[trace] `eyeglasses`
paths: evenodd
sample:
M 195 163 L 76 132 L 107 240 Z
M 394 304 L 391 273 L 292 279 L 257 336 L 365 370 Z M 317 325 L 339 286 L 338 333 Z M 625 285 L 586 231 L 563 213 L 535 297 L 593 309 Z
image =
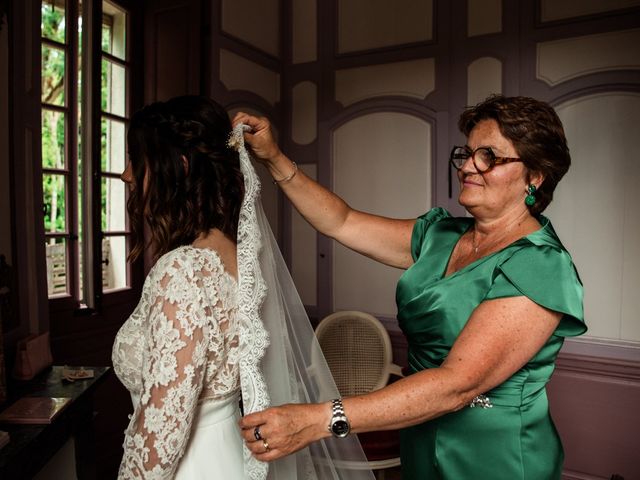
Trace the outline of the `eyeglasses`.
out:
M 497 165 L 513 162 L 522 162 L 522 159 L 513 157 L 497 157 L 490 147 L 482 147 L 472 150 L 468 147 L 464 146 L 454 146 L 450 155 L 450 164 L 459 171 L 470 156 L 476 169 L 479 173 L 486 173 Z

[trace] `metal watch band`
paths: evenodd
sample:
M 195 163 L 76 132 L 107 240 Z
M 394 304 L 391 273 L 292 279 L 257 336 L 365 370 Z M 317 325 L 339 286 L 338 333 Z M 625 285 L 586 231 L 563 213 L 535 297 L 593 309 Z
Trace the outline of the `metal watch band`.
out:
M 342 400 L 341 398 L 337 398 L 332 400 L 332 415 L 333 417 L 340 416 L 345 416 L 344 408 L 343 405 Z
M 350 432 L 350 425 L 345 413 L 341 397 L 336 399 L 332 400 L 332 417 L 329 423 L 328 428 L 329 432 L 336 438 L 345 438 Z

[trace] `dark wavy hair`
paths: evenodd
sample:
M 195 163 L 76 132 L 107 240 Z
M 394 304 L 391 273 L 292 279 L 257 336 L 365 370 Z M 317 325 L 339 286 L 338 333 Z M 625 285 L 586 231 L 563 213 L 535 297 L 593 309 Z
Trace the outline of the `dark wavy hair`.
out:
M 528 97 L 507 97 L 500 95 L 492 95 L 482 102 L 465 110 L 460 117 L 458 124 L 460 131 L 468 137 L 473 127 L 483 120 L 492 119 L 496 121 L 503 136 L 511 141 L 528 171 L 544 174 L 544 180 L 536 192 L 536 202 L 529 208 L 532 215 L 537 216 L 547 207 L 552 200 L 554 191 L 558 183 L 570 167 L 571 160 L 562 124 L 555 110 L 547 103 Z
M 127 136 L 129 153 L 135 185 L 130 195 L 127 205 L 135 242 L 129 257 L 133 262 L 147 246 L 152 246 L 156 258 L 179 246 L 191 244 L 199 234 L 218 227 L 227 237 L 236 240 L 240 207 L 244 194 L 244 185 L 237 152 L 226 145 L 231 129 L 231 122 L 225 109 L 209 98 L 198 96 L 180 96 L 164 102 L 157 102 L 144 107 L 132 116 Z M 151 234 L 149 240 L 145 242 L 143 231 L 144 219 L 148 224 Z

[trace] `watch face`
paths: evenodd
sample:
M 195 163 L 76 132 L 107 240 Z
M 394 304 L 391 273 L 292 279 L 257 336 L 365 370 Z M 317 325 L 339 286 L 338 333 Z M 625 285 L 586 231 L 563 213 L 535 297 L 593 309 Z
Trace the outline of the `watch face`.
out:
M 345 437 L 349 432 L 350 428 L 348 422 L 345 420 L 338 419 L 333 422 L 331 427 L 333 434 L 339 437 Z

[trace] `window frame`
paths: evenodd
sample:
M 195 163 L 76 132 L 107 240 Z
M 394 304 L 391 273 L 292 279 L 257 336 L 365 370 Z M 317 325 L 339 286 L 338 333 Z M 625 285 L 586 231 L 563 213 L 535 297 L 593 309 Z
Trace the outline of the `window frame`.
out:
M 69 18 L 77 18 L 77 0 L 64 0 L 65 20 L 65 38 L 63 43 L 50 39 L 45 39 L 40 32 L 40 46 L 39 51 L 41 56 L 43 46 L 47 45 L 64 51 L 65 58 L 64 79 L 64 92 L 65 104 L 61 106 L 44 103 L 40 94 L 40 116 L 41 122 L 44 110 L 57 111 L 65 115 L 64 147 L 64 165 L 62 169 L 49 169 L 42 166 L 41 173 L 41 182 L 46 174 L 58 174 L 65 171 L 65 182 L 64 199 L 66 211 L 65 220 L 66 225 L 65 233 L 53 234 L 44 232 L 45 240 L 52 238 L 65 238 L 65 259 L 67 286 L 67 293 L 49 296 L 50 306 L 59 306 L 63 308 L 69 308 L 76 303 L 75 294 L 78 290 L 78 258 L 79 254 L 77 229 L 78 223 L 78 206 L 77 197 L 71 194 L 78 189 L 77 174 L 78 162 L 71 160 L 78 157 L 77 143 L 70 133 L 77 131 L 78 121 L 77 109 L 78 96 L 76 87 L 78 79 L 77 56 L 72 52 L 77 52 L 78 46 L 78 31 L 74 28 L 69 28 Z
M 67 293 L 51 296 L 47 293 L 51 322 L 56 322 L 56 318 L 65 316 L 67 325 L 61 329 L 74 329 L 76 322 L 67 320 L 70 313 L 85 323 L 87 316 L 94 316 L 106 309 L 127 305 L 138 300 L 142 284 L 142 261 L 127 265 L 127 287 L 104 291 L 102 284 L 102 238 L 117 235 L 125 235 L 128 252 L 132 244 L 128 216 L 125 231 L 103 233 L 101 222 L 101 183 L 103 178 L 115 178 L 115 173 L 101 174 L 101 123 L 103 119 L 113 119 L 124 123 L 126 131 L 131 113 L 140 105 L 142 80 L 135 80 L 143 71 L 133 60 L 141 51 L 142 35 L 134 36 L 134 24 L 140 24 L 141 8 L 129 0 L 105 0 L 127 12 L 125 56 L 123 60 L 102 50 L 103 0 L 82 0 L 82 39 L 78 34 L 79 0 L 65 0 L 66 37 L 65 42 L 65 110 L 68 117 L 65 123 L 65 165 L 69 178 L 65 192 L 68 224 L 64 235 L 67 242 Z M 103 112 L 101 108 L 101 66 L 103 57 L 125 67 L 125 111 L 124 118 Z M 81 93 L 78 87 L 78 55 L 80 47 L 82 58 L 82 76 Z M 86 280 L 83 293 L 79 291 L 79 268 Z M 43 38 L 40 32 L 40 56 L 43 44 L 58 43 Z M 82 119 L 79 135 L 82 139 L 81 146 L 74 136 L 78 135 L 79 115 Z M 84 239 L 80 248 L 79 221 L 81 219 Z M 82 187 L 82 214 L 80 210 L 78 191 Z M 83 176 L 78 178 L 79 162 L 82 162 Z M 49 171 L 43 167 L 40 176 L 40 182 Z M 40 101 L 40 119 L 46 106 Z M 81 109 L 78 104 L 78 95 L 82 96 Z M 128 198 L 128 190 L 125 188 L 125 203 Z M 89 259 L 80 264 L 78 258 Z M 44 220 L 39 227 L 44 231 Z M 45 233 L 45 239 L 53 236 Z

